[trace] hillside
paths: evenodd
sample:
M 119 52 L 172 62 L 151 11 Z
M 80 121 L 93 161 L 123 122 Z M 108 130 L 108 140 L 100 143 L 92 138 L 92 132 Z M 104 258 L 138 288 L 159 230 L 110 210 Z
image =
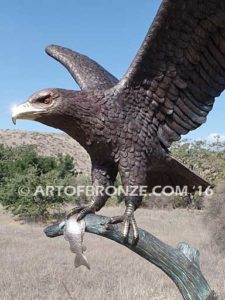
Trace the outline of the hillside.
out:
M 90 174 L 90 160 L 89 156 L 85 150 L 74 140 L 67 135 L 63 133 L 51 133 L 31 132 L 27 131 L 7 130 L 0 130 L 0 143 L 5 145 L 14 147 L 24 145 L 34 145 L 34 146 L 40 154 L 48 156 L 55 156 L 60 153 L 67 154 L 71 155 L 74 159 L 75 165 L 79 172 L 86 174 Z
M 77 170 L 86 175 L 90 175 L 90 158 L 86 151 L 74 140 L 64 133 L 47 133 L 23 131 L 11 130 L 0 130 L 0 144 L 3 144 L 14 147 L 22 145 L 34 145 L 39 153 L 46 156 L 55 156 L 60 153 L 71 155 L 74 159 Z M 174 156 L 190 168 L 198 173 L 211 183 L 217 183 L 225 180 L 225 142 L 218 140 L 214 143 L 209 144 L 205 141 L 195 141 L 191 142 L 187 140 L 180 142 L 174 143 L 170 150 Z

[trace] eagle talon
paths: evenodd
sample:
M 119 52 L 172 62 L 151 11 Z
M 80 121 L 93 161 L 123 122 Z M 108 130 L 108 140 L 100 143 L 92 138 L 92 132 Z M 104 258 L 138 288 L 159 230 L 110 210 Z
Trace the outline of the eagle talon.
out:
M 128 242 L 128 239 L 131 227 L 132 227 L 133 234 L 131 238 L 131 245 L 136 245 L 138 241 L 139 238 L 138 229 L 133 213 L 131 215 L 127 215 L 125 211 L 125 214 L 121 216 L 116 216 L 111 218 L 107 224 L 116 224 L 124 222 L 124 225 L 122 233 L 123 239 L 123 243 Z
M 80 212 L 84 207 L 80 206 L 78 207 L 74 207 L 66 216 L 67 220 L 68 219 L 72 216 Z
M 84 218 L 87 214 L 91 213 L 95 213 L 95 208 L 91 205 L 87 206 L 85 206 L 77 207 L 73 208 L 67 215 L 67 219 L 69 219 L 72 215 L 77 214 L 78 214 L 77 217 L 77 221 L 79 221 Z
M 77 221 L 79 221 L 84 218 L 87 214 L 94 213 L 96 212 L 94 211 L 96 211 L 94 207 L 90 205 L 91 206 L 87 206 L 83 208 L 77 216 Z

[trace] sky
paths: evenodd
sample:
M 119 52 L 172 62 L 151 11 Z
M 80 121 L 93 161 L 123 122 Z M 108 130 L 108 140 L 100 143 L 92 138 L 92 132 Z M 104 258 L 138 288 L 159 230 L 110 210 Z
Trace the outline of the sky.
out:
M 115 0 L 111 1 L 101 0 L 67 0 L 63 1 L 43 0 L 36 1 L 24 0 L 0 0 L 1 7 L 0 14 L 0 35 L 1 39 L 0 54 L 0 129 L 30 130 L 51 132 L 53 129 L 33 121 L 18 121 L 16 127 L 12 123 L 10 110 L 12 106 L 24 101 L 32 94 L 41 89 L 49 87 L 57 87 L 69 89 L 79 89 L 67 71 L 57 62 L 45 54 L 44 49 L 48 44 L 55 44 L 67 47 L 87 55 L 98 62 L 118 78 L 121 78 L 126 71 L 138 50 L 156 13 L 161 1 L 157 0 Z M 185 136 L 191 139 L 199 139 L 211 137 L 216 133 L 225 137 L 225 92 L 216 102 L 213 110 L 209 115 L 207 123 Z

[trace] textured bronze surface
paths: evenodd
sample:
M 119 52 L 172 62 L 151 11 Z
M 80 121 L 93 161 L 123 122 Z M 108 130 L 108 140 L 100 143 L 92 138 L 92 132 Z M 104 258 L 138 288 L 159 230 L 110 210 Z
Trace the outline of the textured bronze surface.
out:
M 225 2 L 220 0 L 164 0 L 150 29 L 139 51 L 124 77 L 119 81 L 96 63 L 85 56 L 62 47 L 56 46 L 48 46 L 46 52 L 66 67 L 83 91 L 71 91 L 60 89 L 49 89 L 44 91 L 51 99 L 43 99 L 43 91 L 33 95 L 28 101 L 35 107 L 46 107 L 46 111 L 30 118 L 34 119 L 47 125 L 61 129 L 79 142 L 89 152 L 92 162 L 92 179 L 94 185 L 102 185 L 106 187 L 114 183 L 118 171 L 124 187 L 133 186 L 148 185 L 149 191 L 156 185 L 167 186 L 188 186 L 190 193 L 200 186 L 206 189 L 209 184 L 170 156 L 168 149 L 172 142 L 179 140 L 183 134 L 195 129 L 205 122 L 208 114 L 212 108 L 215 99 L 225 88 Z M 98 210 L 103 206 L 108 199 L 107 195 L 94 198 L 89 208 L 82 212 L 80 216 L 84 217 L 87 212 Z M 134 210 L 141 204 L 142 197 L 127 195 L 125 199 L 126 205 Z M 133 213 L 127 208 L 125 216 L 125 234 L 130 226 L 136 230 L 136 224 L 133 218 Z

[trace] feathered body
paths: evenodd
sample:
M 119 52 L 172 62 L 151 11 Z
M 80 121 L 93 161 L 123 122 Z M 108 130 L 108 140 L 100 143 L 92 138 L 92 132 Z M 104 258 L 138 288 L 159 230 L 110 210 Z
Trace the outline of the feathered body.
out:
M 175 187 L 187 186 L 189 192 L 194 192 L 200 185 L 204 191 L 210 184 L 170 156 L 168 149 L 172 142 L 179 140 L 183 134 L 195 129 L 205 122 L 208 114 L 212 108 L 215 98 L 221 94 L 225 86 L 225 3 L 220 0 L 164 0 L 150 29 L 139 51 L 124 77 L 119 81 L 97 63 L 85 56 L 71 50 L 58 46 L 49 46 L 46 50 L 48 54 L 63 64 L 81 87 L 81 91 L 68 91 L 60 89 L 47 89 L 34 94 L 28 101 L 26 105 L 18 107 L 14 114 L 14 119 L 19 118 L 34 119 L 47 125 L 61 129 L 79 142 L 89 152 L 92 163 L 92 180 L 94 186 L 99 185 L 106 187 L 113 184 L 119 171 L 123 187 L 147 185 L 150 192 L 157 184 L 163 188 L 168 185 Z M 132 225 L 135 241 L 139 235 L 133 214 L 135 209 L 141 204 L 142 196 L 125 196 L 126 208 L 125 214 L 121 217 L 112 218 L 112 223 L 125 221 L 124 236 L 126 237 Z M 100 196 L 96 196 L 88 207 L 81 207 L 78 219 L 82 218 L 88 213 L 97 211 L 104 205 L 108 198 L 107 194 Z

